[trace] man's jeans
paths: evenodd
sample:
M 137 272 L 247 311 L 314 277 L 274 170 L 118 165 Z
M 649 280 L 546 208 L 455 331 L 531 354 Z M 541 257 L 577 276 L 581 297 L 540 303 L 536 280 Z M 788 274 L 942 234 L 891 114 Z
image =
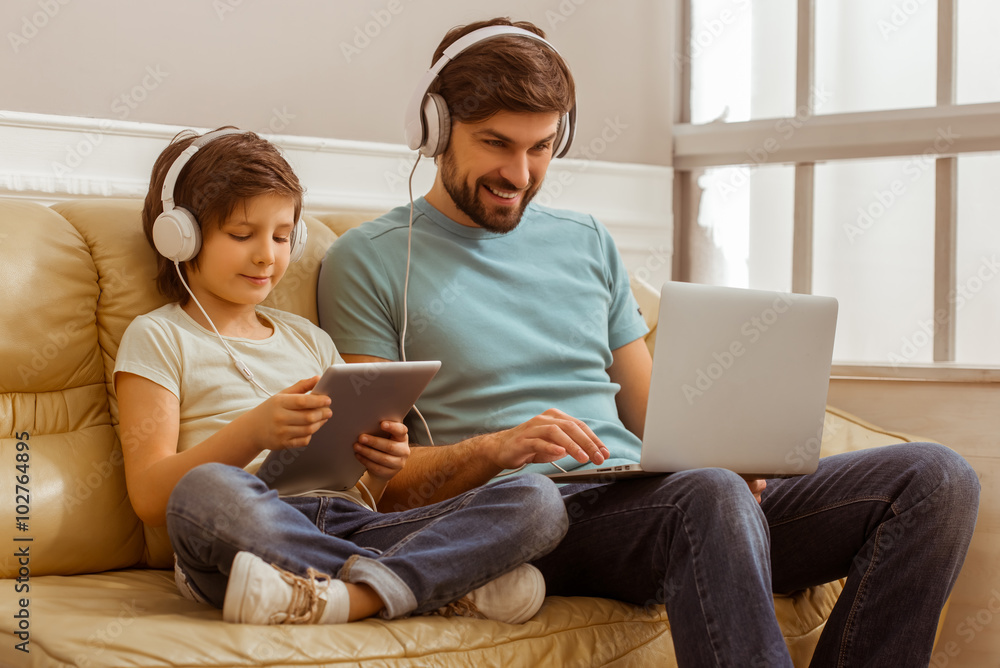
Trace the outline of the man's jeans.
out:
M 977 518 L 979 480 L 967 462 L 951 450 L 935 444 L 901 444 L 822 458 L 817 473 L 795 478 L 768 480 L 759 506 L 743 480 L 727 470 L 704 469 L 602 485 L 568 485 L 563 491 L 571 527 L 559 547 L 535 563 L 545 574 L 549 594 L 604 596 L 643 605 L 665 603 L 679 665 L 683 666 L 792 666 L 774 612 L 772 592 L 787 593 L 847 576 L 847 583 L 820 638 L 811 666 L 928 666 L 939 615 L 961 568 Z
M 484 486 L 438 504 L 403 512 L 377 513 L 338 497 L 279 497 L 258 478 L 237 467 L 209 463 L 192 469 L 177 483 L 167 506 L 167 527 L 180 569 L 198 594 L 221 609 L 231 565 L 237 551 L 248 551 L 295 574 L 304 575 L 310 567 L 348 582 L 369 584 L 385 603 L 384 617 L 391 618 L 436 610 L 503 574 L 550 551 L 564 535 L 567 527 L 565 508 L 556 485 L 540 475 L 527 475 Z

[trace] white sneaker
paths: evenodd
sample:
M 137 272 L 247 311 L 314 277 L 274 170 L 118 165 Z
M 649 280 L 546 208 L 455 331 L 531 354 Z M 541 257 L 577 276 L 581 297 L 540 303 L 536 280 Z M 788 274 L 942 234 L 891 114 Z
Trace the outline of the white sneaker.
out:
M 345 583 L 309 568 L 307 577 L 298 576 L 265 561 L 250 552 L 238 552 L 234 559 L 227 587 L 223 610 L 223 620 L 233 623 L 264 624 L 323 624 L 344 623 L 348 621 L 349 599 Z
M 540 571 L 530 564 L 523 564 L 517 568 L 474 590 L 462 598 L 440 609 L 437 613 L 446 616 L 464 616 L 481 618 L 513 624 L 520 624 L 533 617 L 543 604 L 546 592 L 544 578 Z

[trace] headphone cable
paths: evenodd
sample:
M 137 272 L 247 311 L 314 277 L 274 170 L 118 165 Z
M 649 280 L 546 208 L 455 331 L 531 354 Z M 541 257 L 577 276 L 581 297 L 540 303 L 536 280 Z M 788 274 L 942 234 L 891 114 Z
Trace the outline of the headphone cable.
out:
M 417 157 L 411 170 L 408 181 L 408 188 L 410 204 L 409 212 L 407 246 L 407 254 L 404 278 L 403 309 L 403 322 L 400 337 L 400 355 L 401 361 L 406 362 L 405 342 L 408 320 L 408 287 L 410 271 L 414 209 L 413 184 L 413 177 L 422 155 L 418 152 Z M 430 427 L 415 403 L 412 408 L 420 420 L 428 436 L 429 444 L 433 446 L 434 442 Z
M 255 380 L 253 373 L 242 360 L 238 358 L 225 339 L 219 332 L 211 319 L 194 294 L 185 280 L 179 266 L 179 262 L 175 260 L 174 263 L 177 273 L 183 285 L 210 325 L 212 329 L 223 345 L 232 359 L 236 367 L 242 375 L 268 397 L 273 396 Z

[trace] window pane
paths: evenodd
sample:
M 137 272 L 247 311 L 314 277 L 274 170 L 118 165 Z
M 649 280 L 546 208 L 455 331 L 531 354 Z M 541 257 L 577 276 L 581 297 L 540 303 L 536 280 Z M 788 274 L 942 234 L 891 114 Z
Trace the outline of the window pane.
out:
M 956 361 L 969 364 L 1000 364 L 1000 281 L 996 278 L 1000 270 L 1000 224 L 1000 212 L 995 195 L 996 185 L 1000 177 L 1000 154 L 963 156 L 958 159 L 958 236 L 955 301 L 956 313 Z
M 692 280 L 701 283 L 783 291 L 791 291 L 791 268 L 793 215 L 794 167 L 784 165 L 771 165 L 756 167 L 744 165 L 706 170 L 697 183 L 702 188 L 697 225 L 692 233 Z
M 815 166 L 814 259 L 813 293 L 837 297 L 840 303 L 834 358 L 839 361 L 860 361 L 876 363 L 931 362 L 934 348 L 927 324 L 933 329 L 934 162 L 922 157 L 838 162 Z
M 1000 4 L 992 0 L 958 0 L 957 5 L 957 41 L 958 45 L 957 66 L 956 103 L 963 104 L 1000 101 L 1000 43 L 997 39 L 996 30 L 1000 22 Z
M 936 0 L 815 0 L 815 48 L 816 86 L 829 100 L 817 108 L 817 113 L 834 113 L 931 106 L 936 104 Z
M 710 122 L 721 117 L 730 122 L 764 118 L 790 117 L 794 115 L 796 9 L 794 3 L 754 2 L 750 0 L 692 0 L 692 17 L 691 50 L 685 57 L 691 60 L 691 89 L 692 123 L 698 124 Z

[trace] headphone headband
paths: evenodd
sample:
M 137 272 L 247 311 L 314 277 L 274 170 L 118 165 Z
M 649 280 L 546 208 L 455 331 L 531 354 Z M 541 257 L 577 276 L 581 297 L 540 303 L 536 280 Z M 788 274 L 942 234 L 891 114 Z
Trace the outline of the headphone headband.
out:
M 215 139 L 232 134 L 244 134 L 244 131 L 233 128 L 226 128 L 206 133 L 198 137 L 180 153 L 167 170 L 161 192 L 162 211 L 154 222 L 151 230 L 154 246 L 161 255 L 175 262 L 185 262 L 193 259 L 201 249 L 201 234 L 200 227 L 194 215 L 182 207 L 176 207 L 174 201 L 174 192 L 180 173 L 198 150 Z M 296 223 L 291 234 L 290 262 L 294 262 L 301 258 L 304 253 L 308 235 L 305 222 L 300 218 Z
M 440 98 L 436 103 L 428 103 L 429 91 L 443 68 L 460 54 L 474 45 L 487 40 L 504 36 L 519 36 L 535 40 L 543 44 L 559 57 L 559 52 L 552 44 L 536 33 L 518 27 L 501 25 L 481 28 L 461 37 L 444 50 L 441 56 L 422 76 L 407 106 L 404 128 L 404 134 L 408 147 L 430 157 L 443 152 L 450 129 L 450 120 L 446 106 Z M 559 134 L 553 152 L 554 157 L 564 157 L 568 151 L 575 135 L 576 103 L 574 98 L 572 108 L 561 118 Z M 427 110 L 434 118 L 427 118 Z
M 226 128 L 207 133 L 197 138 L 177 157 L 168 170 L 165 177 L 161 193 L 161 198 L 164 213 L 174 209 L 174 191 L 177 179 L 181 171 L 200 148 L 219 137 L 231 134 L 243 134 L 243 131 L 233 128 Z

